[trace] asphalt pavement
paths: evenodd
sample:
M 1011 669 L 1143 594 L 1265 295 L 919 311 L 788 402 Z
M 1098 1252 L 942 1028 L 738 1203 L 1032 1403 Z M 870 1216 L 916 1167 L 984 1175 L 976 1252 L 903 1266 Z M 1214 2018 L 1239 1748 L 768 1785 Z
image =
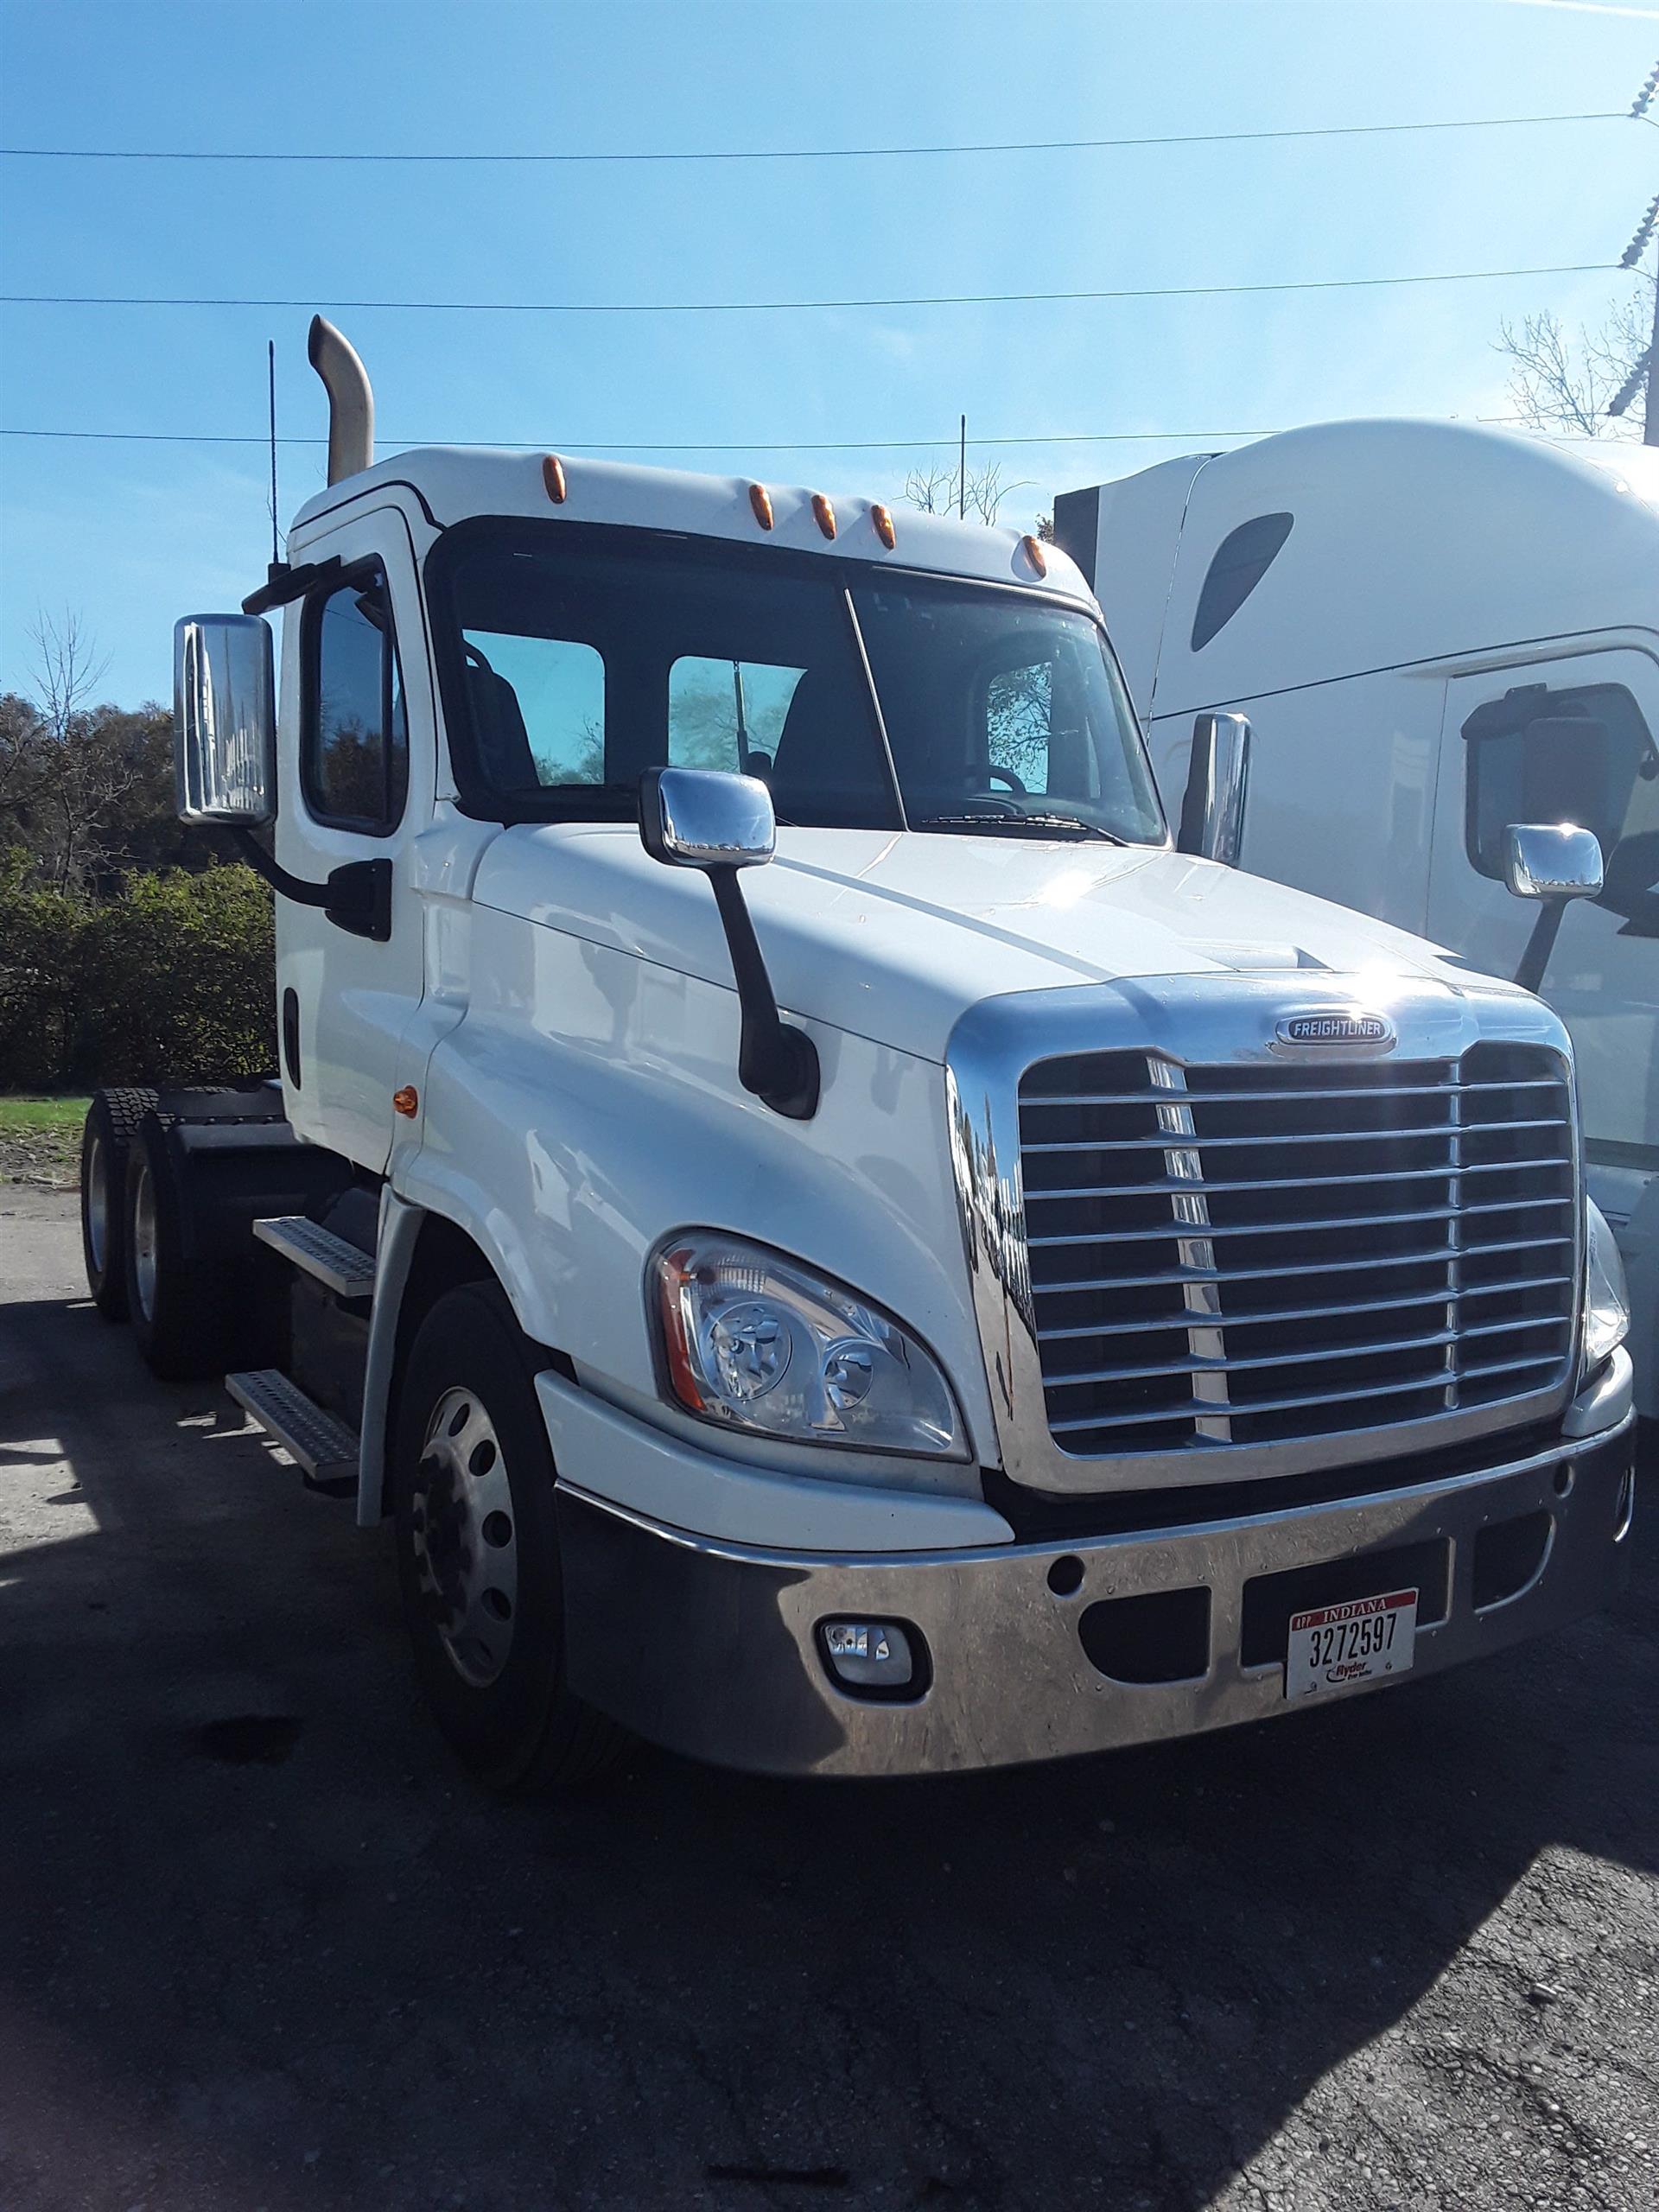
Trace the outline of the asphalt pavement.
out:
M 0 1189 L 0 2212 L 344 2212 L 344 2208 L 1109 2208 L 1109 2212 L 1581 2206 L 1651 2212 L 1659 2191 L 1659 1548 L 1639 1511 L 1630 1591 L 1611 1613 L 1467 1670 L 1243 1732 L 1061 1766 L 926 1783 L 790 1785 L 732 1777 L 643 1750 L 602 1795 L 541 1808 L 501 1808 L 456 1770 L 419 1704 L 397 1624 L 388 1543 L 313 1494 L 214 1386 L 161 1387 L 84 1300 L 72 1199 Z

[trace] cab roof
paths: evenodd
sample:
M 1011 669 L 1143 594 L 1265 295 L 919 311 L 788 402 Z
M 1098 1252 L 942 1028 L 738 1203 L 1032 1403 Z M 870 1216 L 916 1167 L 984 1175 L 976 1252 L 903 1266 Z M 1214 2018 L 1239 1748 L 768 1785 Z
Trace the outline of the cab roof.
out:
M 878 501 L 838 493 L 830 503 L 836 534 L 830 538 L 818 519 L 811 488 L 766 482 L 772 524 L 768 531 L 758 518 L 748 476 L 703 474 L 536 451 L 429 447 L 388 457 L 317 493 L 300 509 L 290 532 L 295 551 L 348 505 L 379 490 L 413 492 L 429 526 L 439 530 L 469 517 L 496 516 L 650 528 L 756 545 L 775 544 L 804 552 L 1033 588 L 1094 604 L 1088 586 L 1075 563 L 1055 544 L 1042 544 L 1040 571 L 1030 549 L 1036 541 L 1017 532 L 900 506 L 889 508 L 895 544 L 889 549 L 877 530 Z M 565 497 L 556 500 L 550 491 L 548 462 L 557 458 Z

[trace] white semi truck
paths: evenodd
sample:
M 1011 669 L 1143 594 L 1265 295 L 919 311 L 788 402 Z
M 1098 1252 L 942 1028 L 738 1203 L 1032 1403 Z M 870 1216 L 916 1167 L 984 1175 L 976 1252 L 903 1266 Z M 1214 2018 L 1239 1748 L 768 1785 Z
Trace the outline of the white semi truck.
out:
M 1195 715 L 1214 708 L 1247 710 L 1255 731 L 1241 858 L 1253 870 L 1425 934 L 1486 972 L 1514 973 L 1533 925 L 1508 887 L 1505 840 L 1511 818 L 1565 819 L 1593 830 L 1606 858 L 1603 891 L 1573 913 L 1535 982 L 1571 1030 L 1580 1072 L 1588 1189 L 1613 1226 L 1629 1271 L 1639 1410 L 1659 1416 L 1659 450 L 1605 442 L 1545 440 L 1464 423 L 1365 420 L 1309 426 L 1218 454 L 1193 454 L 1057 501 L 1056 529 L 1097 594 L 1146 727 L 1165 798 L 1183 791 Z
M 503 1789 L 580 1779 L 632 1732 L 708 1759 L 775 1773 L 874 1776 L 1031 1761 L 1242 1722 L 1445 1668 L 1596 1607 L 1615 1584 L 1634 1507 L 1630 1370 L 1617 1257 L 1583 1194 L 1570 1042 L 1556 1014 L 1510 982 L 1478 979 L 1411 935 L 1220 865 L 1235 833 L 1244 729 L 1206 722 L 1178 850 L 1093 598 L 1071 561 L 1033 538 L 782 487 L 529 454 L 419 450 L 374 465 L 367 378 L 339 334 L 315 324 L 311 351 L 333 401 L 329 478 L 242 615 L 193 617 L 178 629 L 180 804 L 187 819 L 231 823 L 276 890 L 276 1080 L 213 1091 L 100 1093 L 87 1120 L 83 1211 L 92 1292 L 165 1376 L 217 1372 L 319 1487 L 348 1494 L 365 1529 L 391 1521 L 418 1670 L 461 1758 Z M 1583 841 L 1519 824 L 1515 861 L 1551 906 L 1587 877 Z M 265 612 L 285 608 L 278 713 Z

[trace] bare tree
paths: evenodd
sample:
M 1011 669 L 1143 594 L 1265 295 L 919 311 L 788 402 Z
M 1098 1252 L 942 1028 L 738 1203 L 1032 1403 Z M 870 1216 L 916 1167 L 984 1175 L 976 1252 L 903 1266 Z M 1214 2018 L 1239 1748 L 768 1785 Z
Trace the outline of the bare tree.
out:
M 90 704 L 108 666 L 73 610 L 54 617 L 41 609 L 29 633 L 35 648 L 31 728 L 15 715 L 6 722 L 9 742 L 0 745 L 0 779 L 6 801 L 29 825 L 30 846 L 41 874 L 59 889 L 79 891 L 111 866 L 121 849 L 120 817 L 150 772 L 145 731 L 134 717 Z
M 1635 371 L 1648 346 L 1652 321 L 1651 279 L 1640 290 L 1626 296 L 1593 331 L 1581 325 L 1574 337 L 1551 310 L 1524 317 L 1518 327 L 1505 320 L 1495 347 L 1512 363 L 1509 391 L 1526 427 L 1586 437 L 1628 438 L 1642 435 L 1639 416 L 1609 416 L 1608 407 Z
M 59 619 L 40 608 L 28 632 L 35 652 L 30 671 L 40 714 L 48 732 L 60 742 L 67 738 L 76 717 L 90 702 L 92 695 L 107 671 L 110 657 L 98 658 L 93 641 L 83 633 L 79 615 L 67 608 Z
M 1025 480 L 1012 484 L 1002 481 L 1001 463 L 994 461 L 977 469 L 969 464 L 964 479 L 959 463 L 944 464 L 936 461 L 911 468 L 902 494 L 910 505 L 925 512 L 956 514 L 965 511 L 988 526 L 995 523 L 1002 502 L 1024 486 Z

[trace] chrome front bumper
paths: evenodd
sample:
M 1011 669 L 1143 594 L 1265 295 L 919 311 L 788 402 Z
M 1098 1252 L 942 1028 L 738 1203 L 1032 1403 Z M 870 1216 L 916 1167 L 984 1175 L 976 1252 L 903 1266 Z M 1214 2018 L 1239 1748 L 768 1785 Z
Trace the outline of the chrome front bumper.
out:
M 1526 1458 L 1435 1484 L 1266 1515 L 1105 1537 L 952 1552 L 842 1557 L 746 1548 L 663 1525 L 563 1484 L 558 1490 L 569 1681 L 575 1692 L 657 1744 L 721 1764 L 781 1775 L 899 1775 L 1012 1764 L 1186 1735 L 1287 1712 L 1281 1656 L 1261 1659 L 1265 1578 L 1325 1565 L 1352 1576 L 1357 1558 L 1378 1554 L 1376 1590 L 1395 1586 L 1390 1556 L 1409 1546 L 1442 1561 L 1443 1618 L 1419 1625 L 1414 1673 L 1424 1675 L 1567 1623 L 1606 1602 L 1618 1581 L 1630 1508 L 1635 1418 L 1626 1411 L 1615 1424 Z M 1195 1589 L 1209 1592 L 1202 1669 L 1179 1679 L 1134 1683 L 1107 1676 L 1086 1654 L 1080 1625 L 1093 1606 Z M 874 1702 L 836 1687 L 818 1648 L 819 1624 L 846 1615 L 898 1620 L 921 1632 L 931 1663 L 928 1688 L 912 1702 Z M 1531 1516 L 1541 1557 L 1500 1602 L 1477 1605 L 1477 1541 L 1483 1530 Z M 1062 1559 L 1082 1571 L 1069 1595 L 1050 1588 L 1050 1570 Z

